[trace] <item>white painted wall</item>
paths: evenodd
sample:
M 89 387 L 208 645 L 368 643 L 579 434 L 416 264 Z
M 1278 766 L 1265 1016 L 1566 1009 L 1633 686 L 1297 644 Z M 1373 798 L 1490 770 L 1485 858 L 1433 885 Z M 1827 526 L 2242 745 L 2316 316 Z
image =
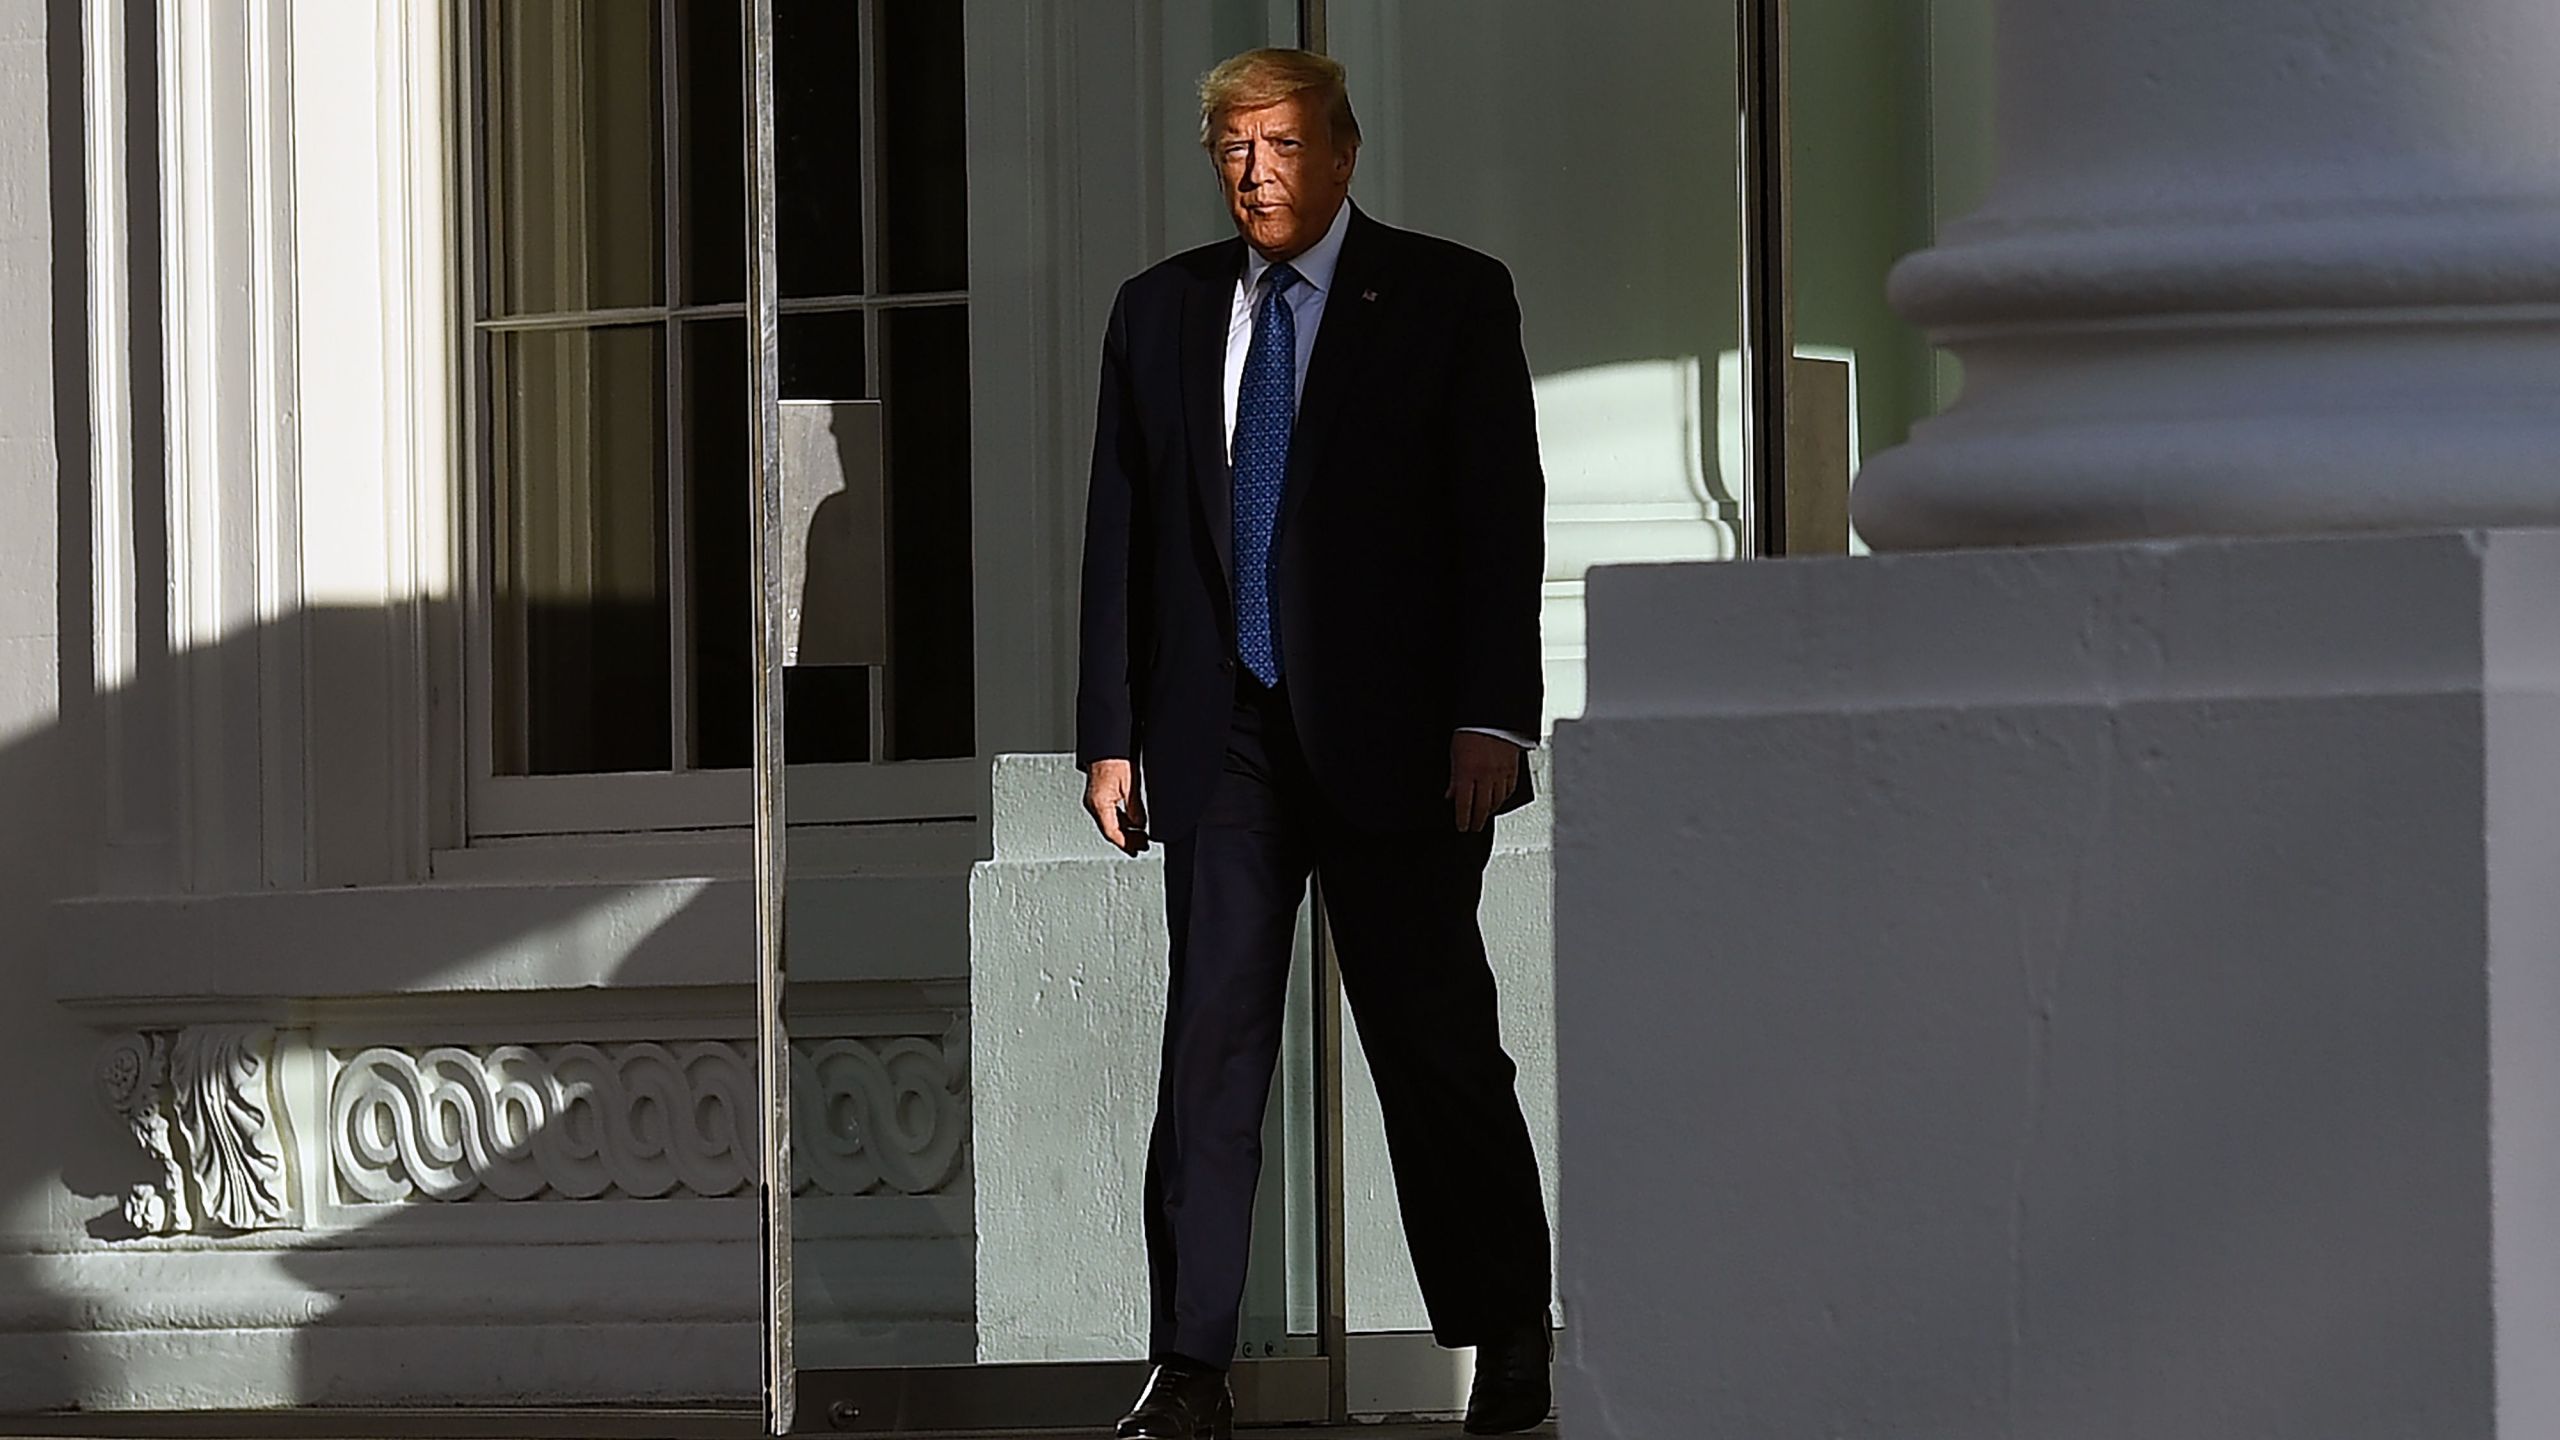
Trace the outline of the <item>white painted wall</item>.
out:
M 1134 860 L 1109 849 L 1081 814 L 1078 774 L 1068 756 L 1007 756 L 996 761 L 996 856 L 978 867 L 971 881 L 971 1050 L 976 1183 L 978 1358 L 983 1361 L 1142 1358 L 1148 1353 L 1142 1194 L 1145 1152 L 1152 1126 L 1164 1000 L 1162 851 Z

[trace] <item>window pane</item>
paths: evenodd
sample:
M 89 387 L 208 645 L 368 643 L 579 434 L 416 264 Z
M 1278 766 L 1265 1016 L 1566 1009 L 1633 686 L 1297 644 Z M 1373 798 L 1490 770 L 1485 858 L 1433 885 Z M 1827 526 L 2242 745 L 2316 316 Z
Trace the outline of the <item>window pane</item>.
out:
M 792 298 L 860 293 L 864 285 L 860 7 L 848 0 L 776 0 L 775 102 L 778 209 L 776 219 L 780 294 Z
M 867 398 L 863 315 L 859 310 L 786 315 L 779 322 L 779 361 L 782 399 L 846 400 Z
M 677 115 L 682 167 L 676 202 L 683 231 L 681 243 L 684 299 L 693 304 L 738 303 L 744 297 L 744 145 L 741 95 L 740 8 L 736 0 L 681 0 L 678 13 L 684 44 L 676 60 Z
M 748 437 L 746 328 L 742 320 L 687 323 L 684 380 L 685 483 L 687 523 L 688 673 L 692 766 L 705 769 L 740 769 L 752 764 L 752 688 L 753 670 L 752 497 L 747 481 Z M 869 759 L 870 676 L 859 668 L 796 666 L 786 671 L 786 754 L 792 763 Z M 785 316 L 781 333 L 785 394 L 790 399 L 861 399 L 864 372 L 860 313 Z
M 496 769 L 510 775 L 665 769 L 670 761 L 669 612 L 662 449 L 663 335 L 656 325 L 504 334 L 490 338 L 492 460 L 495 468 L 494 669 Z
M 880 138 L 883 290 L 892 291 L 960 290 L 967 286 L 963 31 L 959 5 L 888 4 L 879 9 L 883 122 Z
M 574 5 L 502 3 L 487 5 L 486 128 L 491 303 L 498 314 L 556 313 L 657 303 L 661 293 L 661 184 L 657 5 L 636 3 Z
M 749 459 L 746 326 L 740 319 L 685 324 L 683 404 L 687 528 L 688 686 L 692 765 L 708 769 L 744 768 L 752 762 L 753 651 L 752 500 L 748 480 Z
M 899 759 L 966 757 L 974 753 L 974 673 L 967 310 L 959 306 L 888 310 L 882 314 L 892 597 L 888 702 L 890 756 Z
M 794 665 L 785 670 L 785 747 L 787 764 L 863 762 L 869 758 L 870 687 L 873 673 L 865 667 L 845 665 Z

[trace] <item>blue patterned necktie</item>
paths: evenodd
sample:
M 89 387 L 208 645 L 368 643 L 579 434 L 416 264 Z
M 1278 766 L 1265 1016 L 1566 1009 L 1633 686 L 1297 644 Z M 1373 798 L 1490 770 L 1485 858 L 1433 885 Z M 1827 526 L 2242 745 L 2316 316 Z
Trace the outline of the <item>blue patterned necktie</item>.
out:
M 1265 271 L 1263 290 L 1255 305 L 1251 338 L 1240 385 L 1233 449 L 1234 494 L 1233 499 L 1238 651 L 1243 664 L 1266 687 L 1277 685 L 1281 674 L 1281 656 L 1273 606 L 1272 545 L 1287 464 L 1296 402 L 1296 324 L 1284 293 L 1303 278 L 1284 262 Z

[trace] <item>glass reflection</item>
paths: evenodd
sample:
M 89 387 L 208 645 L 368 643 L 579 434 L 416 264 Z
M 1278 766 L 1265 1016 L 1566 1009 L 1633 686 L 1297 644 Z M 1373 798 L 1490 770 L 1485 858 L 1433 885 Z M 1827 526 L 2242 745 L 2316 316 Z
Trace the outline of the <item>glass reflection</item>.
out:
M 1583 708 L 1582 589 L 1590 566 L 1626 561 L 1730 559 L 1740 548 L 1740 415 L 1723 378 L 1738 365 L 1739 239 L 1734 7 L 1683 0 L 1632 0 L 1579 11 L 1569 26 L 1537 7 L 1480 5 L 1461 0 L 1329 0 L 1329 39 L 1362 102 L 1365 143 L 1353 196 L 1379 219 L 1452 237 L 1503 259 L 1514 273 L 1535 389 L 1547 496 L 1547 565 L 1542 630 L 1548 725 Z M 1347 1037 L 1343 1097 L 1350 1382 L 1386 1409 L 1443 1410 L 1465 1403 L 1464 1357 L 1435 1349 L 1398 1209 L 1381 1109 L 1358 1034 Z M 1556 1153 L 1548 805 L 1546 799 L 1498 823 L 1479 916 L 1501 996 L 1501 1026 L 1554 1211 Z M 1537 95 L 1535 105 L 1484 106 L 1486 94 Z
M 663 769 L 669 761 L 669 600 L 661 436 L 664 353 L 656 326 L 512 332 L 491 337 L 489 373 L 495 548 L 492 580 L 496 765 L 502 775 Z
M 1913 425 L 1951 404 L 1960 379 L 1955 362 L 1892 312 L 1885 300 L 1887 274 L 1898 259 L 1933 242 L 1939 226 L 1973 208 L 1987 179 L 1991 157 L 1990 0 L 1953 0 L 1917 7 L 1890 0 L 1840 0 L 1793 10 L 1789 129 L 1792 154 L 1797 367 L 1787 506 L 1791 550 L 1806 554 L 1864 549 L 1850 530 L 1846 496 L 1863 456 L 1902 443 Z
M 875 7 L 836 0 L 776 0 L 774 7 L 777 222 L 780 290 L 785 299 L 863 293 L 866 282 L 866 195 L 874 166 L 866 158 L 866 101 L 874 83 L 865 72 L 871 59 L 863 22 Z
M 879 133 L 882 190 L 891 198 L 880 236 L 883 290 L 906 292 L 954 291 L 967 288 L 967 168 L 952 161 L 966 152 L 964 96 L 963 11 L 959 5 L 890 4 L 880 10 L 882 121 Z

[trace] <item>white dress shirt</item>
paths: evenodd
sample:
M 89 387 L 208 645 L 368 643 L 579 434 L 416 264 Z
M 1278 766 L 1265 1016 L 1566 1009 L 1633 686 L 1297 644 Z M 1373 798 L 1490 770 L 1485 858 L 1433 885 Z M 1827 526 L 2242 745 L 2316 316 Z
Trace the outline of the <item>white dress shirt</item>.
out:
M 1302 279 L 1284 294 L 1295 324 L 1295 394 L 1302 400 L 1307 372 L 1353 208 L 1344 202 L 1324 236 L 1290 263 Z M 1255 304 L 1261 297 L 1261 282 L 1273 263 L 1248 243 L 1244 269 L 1233 291 L 1222 386 L 1225 434 L 1230 464 L 1237 420 L 1240 389 L 1251 342 Z
M 1295 395 L 1302 401 L 1307 372 L 1353 208 L 1346 200 L 1323 237 L 1289 263 L 1302 279 L 1283 294 L 1295 326 Z M 1251 342 L 1255 307 L 1261 296 L 1261 282 L 1273 263 L 1248 243 L 1244 268 L 1234 289 L 1225 352 L 1222 390 L 1225 439 L 1231 465 L 1240 391 Z M 1466 726 L 1460 730 L 1496 736 L 1524 749 L 1535 748 L 1534 739 L 1492 727 Z

